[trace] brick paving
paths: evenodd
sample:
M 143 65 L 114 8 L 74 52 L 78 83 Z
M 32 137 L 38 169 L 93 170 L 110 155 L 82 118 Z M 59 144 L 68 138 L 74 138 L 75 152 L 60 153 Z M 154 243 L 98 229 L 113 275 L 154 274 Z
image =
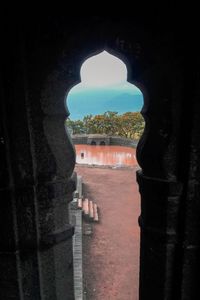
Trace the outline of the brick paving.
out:
M 83 166 L 76 166 L 77 173 L 83 176 L 84 189 L 85 197 L 95 201 L 100 209 L 100 224 L 92 224 L 92 235 L 84 235 L 83 240 L 83 262 L 85 293 L 87 300 L 138 300 L 139 254 L 139 234 L 138 217 L 140 213 L 140 199 L 135 177 L 136 167 L 127 169 L 94 168 Z

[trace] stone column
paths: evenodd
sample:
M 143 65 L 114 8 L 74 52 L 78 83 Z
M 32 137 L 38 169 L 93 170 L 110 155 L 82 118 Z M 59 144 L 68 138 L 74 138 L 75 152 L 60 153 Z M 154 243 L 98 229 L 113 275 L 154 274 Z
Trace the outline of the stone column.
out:
M 65 130 L 64 123 L 67 116 L 64 103 L 65 98 L 62 92 L 66 92 L 66 87 L 62 81 L 58 79 L 58 72 L 53 72 L 47 79 L 40 98 L 41 108 L 41 126 L 43 130 L 39 131 L 32 120 L 33 135 L 36 166 L 36 170 L 38 181 L 36 192 L 38 203 L 38 210 L 39 232 L 40 238 L 45 249 L 40 252 L 41 276 L 41 287 L 45 294 L 44 299 L 73 299 L 73 271 L 72 248 L 72 243 L 73 227 L 69 225 L 68 204 L 72 199 L 72 194 L 75 189 L 75 184 L 71 178 L 75 163 L 75 153 L 70 138 Z M 34 109 L 34 98 L 32 104 L 32 115 L 34 119 L 38 114 Z
M 189 79 L 186 81 L 190 88 L 186 94 L 186 98 L 185 105 L 184 113 L 185 127 L 183 133 L 186 148 L 183 157 L 186 164 L 182 167 L 183 179 L 185 183 L 184 193 L 182 201 L 182 209 L 181 211 L 182 225 L 180 229 L 182 245 L 181 246 L 179 256 L 177 256 L 177 263 L 181 264 L 181 268 L 177 276 L 180 287 L 179 295 L 180 299 L 187 300 L 200 299 L 200 293 L 199 285 L 200 269 L 199 267 L 200 263 L 200 124 L 199 120 L 200 112 L 200 86 L 199 61 L 199 54 L 194 52 L 193 55 L 193 59 L 188 62 L 191 68 L 187 68 L 187 74 L 190 74 Z M 189 142 L 187 146 L 186 143 L 189 138 Z
M 0 298 L 5 300 L 10 299 L 41 299 L 40 279 L 40 275 L 38 255 L 40 247 L 38 232 L 36 186 L 36 182 L 34 176 L 34 166 L 32 156 L 32 149 L 27 115 L 23 65 L 20 50 L 19 37 L 15 31 L 12 36 L 12 45 L 8 44 L 4 56 L 4 60 L 2 66 L 1 89 L 1 160 L 2 164 L 1 173 L 1 188 L 0 231 L 1 240 L 0 247 L 0 267 L 1 271 L 0 280 Z
M 38 73 L 41 56 L 34 59 L 39 61 L 36 65 L 30 53 L 26 52 L 23 42 L 16 31 L 11 42 L 5 52 L 5 63 L 3 67 L 3 76 L 1 80 L 1 92 L 2 96 L 1 109 L 1 158 L 2 162 L 1 179 L 1 201 L 0 218 L 1 222 L 0 265 L 1 269 L 0 290 L 0 298 L 5 300 L 10 299 L 58 300 L 74 299 L 73 288 L 72 241 L 74 228 L 69 224 L 68 213 L 68 204 L 71 200 L 74 189 L 74 182 L 71 178 L 75 162 L 75 155 L 73 147 L 64 127 L 64 121 L 67 116 L 64 104 L 65 89 L 62 80 L 58 79 L 56 73 L 51 74 L 44 68 Z
M 180 206 L 183 187 L 183 183 L 178 179 L 178 169 L 179 159 L 178 158 L 180 126 L 180 120 L 181 82 L 181 75 L 177 68 L 174 64 L 160 62 L 160 65 L 154 66 L 150 71 L 146 73 L 143 79 L 143 83 L 146 88 L 148 93 L 145 97 L 145 102 L 142 111 L 146 124 L 145 130 L 137 148 L 137 157 L 142 170 L 137 172 L 137 179 L 141 196 L 141 214 L 139 218 L 139 224 L 141 228 L 140 272 L 140 300 L 146 300 L 150 298 L 162 300 L 167 299 L 179 299 L 174 297 L 174 290 L 177 250 L 177 244 L 179 240 L 179 222 Z

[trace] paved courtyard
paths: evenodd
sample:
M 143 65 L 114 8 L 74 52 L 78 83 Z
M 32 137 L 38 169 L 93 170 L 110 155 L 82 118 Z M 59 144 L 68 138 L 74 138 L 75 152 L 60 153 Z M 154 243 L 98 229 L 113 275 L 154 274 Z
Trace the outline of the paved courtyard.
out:
M 83 250 L 84 248 L 83 258 L 85 293 L 87 300 L 138 300 L 139 270 L 139 234 L 138 217 L 140 213 L 140 200 L 135 172 L 137 167 L 122 169 L 101 168 L 81 166 L 76 166 L 76 172 L 83 177 L 85 196 L 94 201 L 98 204 L 100 211 L 100 224 L 92 224 L 93 235 L 84 235 L 83 242 Z

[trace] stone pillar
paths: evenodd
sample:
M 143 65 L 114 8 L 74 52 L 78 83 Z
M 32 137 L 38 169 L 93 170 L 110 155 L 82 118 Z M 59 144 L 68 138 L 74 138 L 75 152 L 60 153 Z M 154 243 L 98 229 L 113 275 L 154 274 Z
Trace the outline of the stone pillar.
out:
M 147 89 L 149 95 L 145 95 L 145 101 L 142 113 L 146 122 L 145 130 L 137 148 L 137 158 L 142 169 L 137 172 L 137 179 L 141 196 L 141 214 L 139 218 L 139 224 L 141 228 L 140 272 L 140 286 L 139 291 L 141 300 L 149 300 L 149 298 L 162 300 L 167 299 L 180 299 L 174 296 L 176 265 L 176 261 L 179 239 L 179 220 L 183 183 L 178 176 L 178 172 L 179 158 L 178 154 L 180 138 L 180 116 L 179 116 L 181 96 L 181 77 L 179 72 L 175 66 L 160 62 L 160 66 L 154 66 L 144 78 L 143 84 Z
M 22 41 L 17 32 L 14 32 L 12 42 L 5 51 L 5 63 L 3 67 L 3 75 L 1 79 L 1 92 L 2 96 L 1 109 L 1 158 L 2 164 L 0 185 L 1 201 L 0 218 L 1 222 L 0 231 L 1 238 L 0 249 L 0 266 L 1 270 L 0 283 L 0 298 L 5 300 L 12 299 L 55 300 L 74 299 L 73 288 L 72 239 L 74 228 L 69 224 L 68 213 L 68 205 L 75 187 L 71 177 L 75 162 L 75 155 L 72 144 L 65 131 L 64 122 L 67 115 L 64 105 L 64 95 L 66 91 L 55 73 L 48 78 L 48 70 L 42 69 L 43 73 L 37 72 L 39 63 L 35 64 L 29 52 L 26 52 Z M 36 56 L 36 60 L 41 58 Z
M 182 265 L 177 277 L 180 285 L 179 298 L 185 300 L 200 299 L 199 279 L 200 275 L 200 196 L 200 125 L 199 121 L 200 111 L 200 85 L 199 62 L 199 54 L 194 52 L 192 61 L 188 62 L 191 68 L 187 68 L 187 75 L 189 69 L 190 79 L 186 82 L 189 84 L 190 88 L 186 94 L 186 98 L 191 100 L 189 102 L 185 101 L 184 120 L 188 120 L 185 124 L 185 129 L 183 133 L 185 144 L 189 137 L 189 142 L 183 156 L 186 162 L 185 168 L 182 166 L 183 179 L 185 182 L 184 196 L 182 200 L 182 205 L 181 216 L 182 220 L 181 233 L 181 239 L 182 243 L 179 256 L 177 256 L 177 262 Z
M 39 234 L 46 245 L 47 242 L 47 249 L 40 253 L 41 271 L 41 282 L 42 288 L 45 292 L 45 299 L 73 299 L 73 271 L 72 248 L 72 242 L 73 228 L 69 223 L 68 204 L 72 199 L 72 194 L 75 189 L 75 184 L 71 178 L 75 163 L 75 153 L 70 138 L 65 129 L 64 124 L 67 114 L 64 104 L 66 87 L 62 81 L 58 79 L 58 72 L 53 72 L 47 79 L 40 100 L 42 111 L 40 120 L 43 131 L 39 133 L 32 120 L 33 135 L 35 143 L 34 145 L 37 164 L 38 183 L 36 191 L 38 202 Z M 39 114 L 34 109 L 34 102 L 32 102 L 32 117 Z M 43 153 L 43 160 L 41 160 L 41 153 Z M 53 285 L 48 283 L 53 281 Z M 51 273 L 49 268 L 52 268 Z M 54 296 L 51 295 L 54 291 Z
M 176 250 L 176 246 L 178 242 L 177 232 L 178 228 L 178 218 L 180 202 L 181 185 L 176 182 L 145 176 L 142 171 L 138 171 L 137 176 L 137 180 L 139 184 L 141 196 L 141 214 L 139 218 L 139 224 L 141 228 L 141 240 L 140 263 L 140 300 L 149 299 L 149 295 L 155 299 L 172 299 L 174 284 Z
M 0 231 L 1 240 L 0 247 L 0 267 L 1 271 L 0 280 L 0 299 L 41 299 L 40 279 L 40 275 L 38 255 L 40 246 L 38 232 L 37 210 L 36 187 L 36 182 L 34 176 L 34 166 L 32 156 L 31 142 L 27 115 L 23 67 L 20 53 L 19 44 L 17 33 L 13 38 L 11 42 L 15 45 L 14 49 L 9 45 L 4 54 L 4 60 L 2 69 L 1 86 L 1 161 L 3 165 L 1 169 L 1 188 Z

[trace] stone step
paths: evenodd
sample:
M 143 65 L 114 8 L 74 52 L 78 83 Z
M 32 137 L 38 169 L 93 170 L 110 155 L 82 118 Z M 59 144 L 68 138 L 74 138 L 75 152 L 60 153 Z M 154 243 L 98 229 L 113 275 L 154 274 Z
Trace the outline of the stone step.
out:
M 93 204 L 94 212 L 94 222 L 99 222 L 99 216 L 98 211 L 98 207 L 96 203 Z
M 83 207 L 83 203 L 82 198 L 79 198 L 78 200 L 77 207 L 78 209 L 82 209 Z
M 82 204 L 82 210 L 84 219 L 87 221 L 95 222 L 99 222 L 99 219 L 98 208 L 97 204 L 92 201 L 93 200 L 88 200 L 88 198 L 83 199 L 85 200 L 79 199 L 78 200 L 78 204 L 77 206 L 80 210 Z
M 89 215 L 91 222 L 94 218 L 94 208 L 93 201 L 91 200 L 89 200 Z
M 83 202 L 82 208 L 83 210 L 83 214 L 89 217 L 89 200 L 86 198 Z
M 91 223 L 86 222 L 88 223 L 83 223 L 83 234 L 89 236 L 93 235 L 92 234 L 92 227 Z

